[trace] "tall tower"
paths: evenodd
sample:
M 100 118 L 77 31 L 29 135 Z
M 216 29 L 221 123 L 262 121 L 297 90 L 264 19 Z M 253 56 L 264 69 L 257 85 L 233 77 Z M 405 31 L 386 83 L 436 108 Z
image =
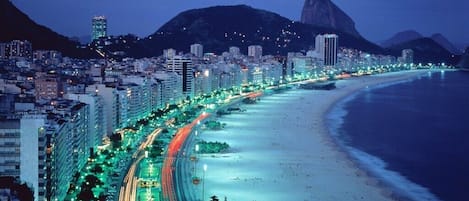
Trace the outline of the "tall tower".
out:
M 94 16 L 92 20 L 92 41 L 96 40 L 102 37 L 106 37 L 107 35 L 107 18 L 106 20 L 105 16 Z
M 315 49 L 317 53 L 324 62 L 324 66 L 334 66 L 337 62 L 338 37 L 336 34 L 326 34 L 324 35 L 317 35 L 316 37 L 315 46 L 316 44 Z

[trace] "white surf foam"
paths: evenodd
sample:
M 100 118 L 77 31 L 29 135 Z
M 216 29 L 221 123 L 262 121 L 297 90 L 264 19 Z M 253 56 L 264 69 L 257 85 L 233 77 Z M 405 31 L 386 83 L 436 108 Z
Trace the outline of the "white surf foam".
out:
M 388 170 L 386 162 L 381 159 L 353 147 L 347 145 L 348 139 L 347 135 L 343 135 L 340 129 L 344 123 L 344 119 L 348 112 L 345 108 L 346 104 L 356 98 L 361 93 L 365 92 L 365 90 L 372 90 L 386 87 L 402 83 L 411 82 L 413 79 L 399 81 L 375 85 L 356 92 L 337 102 L 326 115 L 326 120 L 329 131 L 332 136 L 341 147 L 345 151 L 354 159 L 355 159 L 362 168 L 372 174 L 372 176 L 378 179 L 393 190 L 399 196 L 403 196 L 403 197 L 418 201 L 439 201 L 439 199 L 426 188 L 411 181 L 399 173 L 394 171 Z
M 429 189 L 422 186 L 411 181 L 404 176 L 397 172 L 393 171 L 387 169 L 387 163 L 381 159 L 375 156 L 369 154 L 358 149 L 348 146 L 347 149 L 351 156 L 357 159 L 364 168 L 369 171 L 376 177 L 385 183 L 391 186 L 392 189 L 396 191 L 398 195 L 403 195 L 404 197 L 408 197 L 413 200 L 422 201 L 441 201 L 437 197 L 430 192 Z

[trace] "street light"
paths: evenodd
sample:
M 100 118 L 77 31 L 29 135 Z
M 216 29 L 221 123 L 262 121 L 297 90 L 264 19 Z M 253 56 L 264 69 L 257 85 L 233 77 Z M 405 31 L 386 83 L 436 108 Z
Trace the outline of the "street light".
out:
M 204 190 L 205 186 L 205 173 L 207 169 L 207 165 L 205 164 L 204 163 L 203 170 L 204 170 L 203 175 L 203 181 L 202 179 L 203 184 L 202 195 L 202 201 L 204 200 L 205 194 L 205 188 Z
M 198 158 L 197 154 L 199 150 L 199 144 L 196 144 L 195 147 L 196 156 L 194 160 L 194 175 L 196 178 L 197 174 L 196 176 L 197 162 Z
M 150 165 L 149 174 L 151 176 L 153 172 L 153 163 L 148 164 Z

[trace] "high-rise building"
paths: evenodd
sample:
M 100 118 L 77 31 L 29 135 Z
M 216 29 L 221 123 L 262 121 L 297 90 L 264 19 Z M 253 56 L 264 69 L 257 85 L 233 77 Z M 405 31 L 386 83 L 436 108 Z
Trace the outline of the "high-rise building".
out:
M 175 56 L 176 56 L 176 50 L 171 48 L 169 49 L 167 49 L 163 50 L 163 57 L 166 58 L 171 58 Z
M 162 108 L 168 105 L 176 103 L 182 99 L 182 85 L 181 76 L 174 72 L 156 72 L 153 76 L 157 82 L 157 86 L 158 88 L 156 90 L 158 107 Z
M 203 57 L 203 45 L 199 44 L 193 44 L 190 46 L 190 50 L 191 54 L 193 54 L 195 56 L 200 58 Z
M 72 157 L 67 161 L 73 163 L 77 171 L 84 167 L 90 154 L 89 150 L 86 145 L 87 145 L 87 139 L 90 137 L 88 133 L 89 109 L 89 105 L 69 100 L 58 100 L 50 102 L 54 107 L 53 111 L 58 114 L 62 115 L 63 119 L 68 122 L 72 129 L 70 134 L 72 138 L 72 142 L 71 149 L 73 150 Z
M 126 104 L 126 106 L 122 107 L 121 113 L 125 112 L 126 115 L 122 122 L 124 127 L 129 125 L 133 125 L 139 120 L 144 118 L 150 114 L 151 110 L 151 83 L 149 77 L 145 76 L 130 75 L 122 78 L 122 84 L 118 88 L 119 97 L 119 102 L 121 105 Z
M 262 84 L 263 82 L 264 75 L 261 67 L 257 66 L 249 68 L 250 70 L 249 79 L 248 77 L 249 81 L 250 81 L 255 84 Z
M 55 76 L 57 75 L 52 75 L 41 73 L 37 73 L 35 81 L 35 91 L 36 99 L 39 100 L 48 100 L 57 98 L 62 96 L 61 91 L 62 93 L 62 86 L 60 80 Z
M 54 50 L 35 50 L 33 53 L 33 61 L 37 62 L 37 61 L 41 62 L 45 64 L 56 64 L 60 63 L 62 59 L 62 53 Z
M 46 160 L 46 148 L 44 127 L 45 123 L 45 116 L 39 115 L 25 115 L 22 117 L 18 117 L 6 119 L 2 119 L 0 122 L 0 146 L 2 157 L 0 157 L 0 176 L 9 176 L 17 178 L 23 182 L 25 182 L 31 187 L 34 192 L 35 200 L 44 200 L 46 192 L 46 183 L 45 179 L 46 174 L 45 170 Z
M 181 56 L 176 56 L 174 57 L 166 60 L 166 71 L 169 72 L 174 72 L 181 76 L 182 78 L 182 92 L 184 96 L 185 97 L 190 96 L 188 97 L 193 97 L 194 92 L 193 79 L 193 67 L 191 59 Z
M 119 109 L 118 106 L 118 98 L 117 91 L 116 87 L 112 85 L 100 84 L 94 84 L 96 85 L 91 85 L 86 88 L 86 92 L 88 93 L 95 94 L 102 98 L 104 104 L 103 105 L 104 116 L 105 127 L 104 127 L 106 135 L 110 135 L 118 128 L 117 119 Z
M 94 152 L 96 149 L 102 142 L 103 137 L 106 135 L 106 121 L 104 110 L 104 102 L 103 98 L 99 96 L 95 93 L 83 94 L 76 94 L 70 93 L 64 95 L 64 98 L 71 100 L 75 100 L 89 105 L 88 133 L 89 137 L 86 140 L 86 147 Z
M 0 43 L 0 59 L 4 59 L 8 58 L 9 50 L 8 51 L 9 44 L 5 43 Z
M 6 119 L 0 119 L 0 146 L 2 150 L 1 154 L 3 155 L 0 159 L 0 176 L 8 176 L 19 177 L 20 173 L 19 167 L 20 165 L 20 144 L 19 140 L 21 136 L 20 133 L 20 121 L 17 119 L 10 119 L 4 118 Z
M 45 183 L 46 183 L 45 178 L 46 147 L 45 132 L 44 125 L 45 127 L 45 117 L 41 115 L 26 115 L 21 118 L 20 123 L 20 138 L 19 142 L 20 146 L 19 153 L 20 151 L 20 163 L 19 167 L 20 173 L 20 179 L 24 181 L 33 185 L 34 189 L 35 197 L 39 200 L 45 196 L 45 190 L 46 192 Z
M 159 84 L 156 79 L 155 80 L 153 76 L 150 82 L 150 102 L 151 112 L 156 111 L 162 107 L 160 107 L 161 103 L 159 102 L 161 99 L 161 93 Z
M 413 57 L 414 53 L 412 49 L 405 49 L 403 50 L 402 51 L 402 59 L 405 64 L 412 64 L 413 62 Z
M 305 74 L 311 71 L 313 67 L 312 62 L 312 57 L 302 56 L 300 57 L 293 57 L 292 59 L 293 69 L 296 75 L 297 74 Z
M 74 129 L 70 123 L 58 115 L 56 115 L 53 120 L 49 121 L 46 128 L 47 150 L 47 155 L 46 159 L 47 165 L 47 186 L 48 192 L 46 195 L 46 200 L 63 200 L 66 196 L 74 174 L 80 170 L 70 160 L 73 156 L 72 141 L 74 140 L 72 134 Z
M 254 59 L 259 59 L 261 58 L 263 53 L 262 46 L 258 45 L 253 45 L 248 47 L 248 56 L 251 57 L 256 58 Z
M 65 100 L 39 106 L 44 108 L 33 111 L 10 115 L 0 117 L 0 150 L 2 157 L 0 157 L 0 176 L 9 176 L 17 178 L 22 182 L 25 182 L 34 192 L 34 201 L 51 200 L 63 200 L 67 194 L 68 188 L 74 174 L 82 169 L 87 160 L 89 155 L 85 145 L 85 140 L 89 138 L 87 126 L 88 122 L 88 105 L 72 101 Z
M 32 57 L 33 52 L 32 49 L 32 44 L 28 41 L 26 41 L 14 40 L 10 42 L 9 47 L 9 57 L 11 58 L 15 58 L 20 57 L 27 58 L 31 59 Z
M 283 71 L 283 64 L 279 62 L 273 62 L 269 64 L 262 64 L 261 66 L 263 70 L 264 82 L 270 84 L 279 83 L 282 78 L 283 74 L 282 69 Z
M 87 140 L 91 138 L 88 127 L 90 118 L 89 105 L 75 101 L 62 99 L 53 101 L 49 104 L 46 104 L 41 107 L 50 108 L 47 118 L 47 126 L 45 127 L 46 139 L 47 168 L 46 168 L 48 180 L 48 188 L 52 194 L 47 196 L 51 200 L 63 200 L 65 196 L 73 175 L 84 167 L 90 155 L 90 152 L 87 146 Z
M 211 92 L 212 90 L 212 80 L 214 76 L 212 71 L 208 68 L 204 68 L 199 70 L 195 74 L 195 79 L 194 77 L 195 82 L 194 86 L 195 86 L 194 92 L 196 95 L 200 95 L 205 93 L 207 94 Z
M 240 55 L 240 51 L 239 47 L 234 46 L 230 46 L 232 47 L 229 47 L 229 52 L 232 56 L 236 56 L 235 57 Z
M 323 61 L 324 66 L 334 66 L 337 62 L 338 42 L 338 36 L 335 34 L 326 34 L 322 35 L 318 35 L 316 36 L 315 47 L 316 52 Z
M 92 41 L 97 40 L 102 37 L 106 37 L 107 35 L 107 18 L 106 20 L 105 16 L 94 16 L 92 20 Z

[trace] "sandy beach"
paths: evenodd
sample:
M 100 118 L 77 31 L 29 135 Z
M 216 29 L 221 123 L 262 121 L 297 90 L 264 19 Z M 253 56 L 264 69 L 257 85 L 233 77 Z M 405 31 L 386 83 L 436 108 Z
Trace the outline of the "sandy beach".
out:
M 198 185 L 192 185 L 194 197 L 199 198 L 203 196 L 208 201 L 210 196 L 215 195 L 221 200 L 236 201 L 253 201 L 318 200 L 322 201 L 345 200 L 391 200 L 390 191 L 377 184 L 377 180 L 367 175 L 366 171 L 359 169 L 355 163 L 339 148 L 333 140 L 326 125 L 325 117 L 329 110 L 340 100 L 352 94 L 358 90 L 380 84 L 411 79 L 426 73 L 426 71 L 408 71 L 340 80 L 336 83 L 337 89 L 329 91 L 295 89 L 272 95 L 262 96 L 259 103 L 251 105 L 240 105 L 246 112 L 231 114 L 215 119 L 227 125 L 225 129 L 218 131 L 201 130 L 197 138 L 207 141 L 227 142 L 231 148 L 229 153 L 199 155 L 200 159 L 197 164 L 197 176 L 205 178 L 204 182 Z M 204 175 L 203 164 L 207 164 L 207 170 Z

